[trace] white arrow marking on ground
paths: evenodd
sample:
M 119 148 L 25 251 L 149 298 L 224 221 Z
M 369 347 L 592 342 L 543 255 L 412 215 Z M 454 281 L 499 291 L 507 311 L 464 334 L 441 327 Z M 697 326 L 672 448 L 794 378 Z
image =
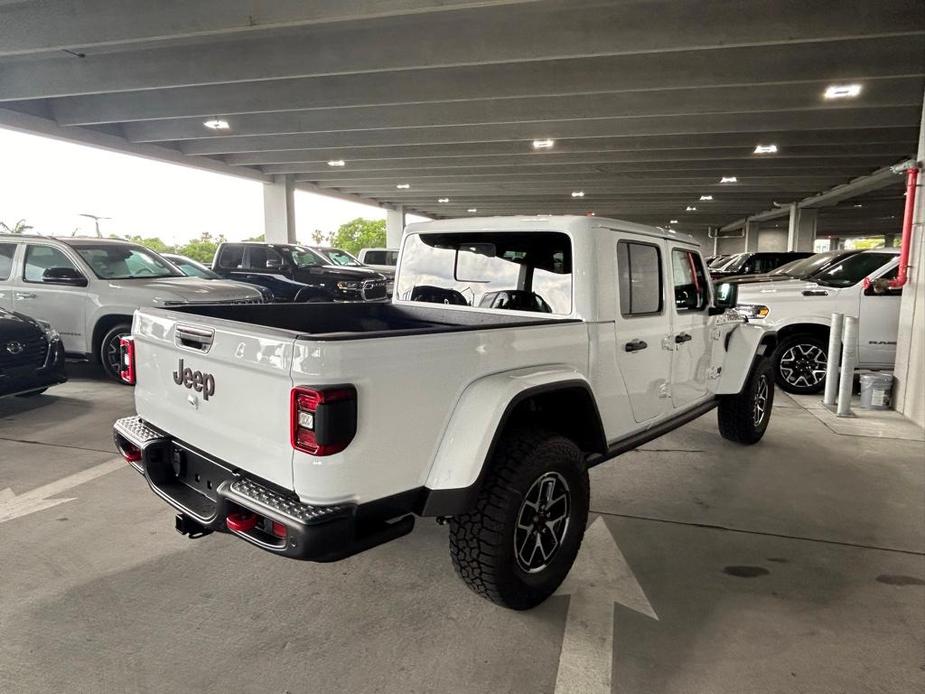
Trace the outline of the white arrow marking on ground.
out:
M 8 488 L 0 490 L 0 523 L 29 514 L 50 508 L 69 501 L 73 502 L 74 498 L 52 498 L 72 488 L 126 466 L 122 459 L 115 459 L 98 465 L 29 491 L 17 496 Z
M 614 627 L 613 604 L 618 603 L 656 620 L 657 616 L 605 523 L 600 515 L 587 530 L 578 556 L 569 574 L 556 593 L 571 595 L 554 694 L 610 694 L 612 687 L 613 634 Z

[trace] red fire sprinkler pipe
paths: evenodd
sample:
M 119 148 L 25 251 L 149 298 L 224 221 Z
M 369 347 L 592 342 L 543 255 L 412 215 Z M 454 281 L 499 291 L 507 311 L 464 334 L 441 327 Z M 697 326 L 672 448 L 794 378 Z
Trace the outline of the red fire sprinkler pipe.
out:
M 889 288 L 901 288 L 906 284 L 908 277 L 908 270 L 916 195 L 916 189 L 919 171 L 917 163 L 906 170 L 906 195 L 902 231 L 900 257 L 897 277 L 889 283 Z

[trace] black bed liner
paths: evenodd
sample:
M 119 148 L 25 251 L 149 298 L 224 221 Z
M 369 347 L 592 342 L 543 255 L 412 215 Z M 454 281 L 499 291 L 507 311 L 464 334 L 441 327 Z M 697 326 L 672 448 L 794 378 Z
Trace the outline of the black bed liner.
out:
M 552 318 L 545 314 L 531 316 L 469 311 L 449 310 L 430 305 L 413 306 L 384 303 L 357 302 L 353 303 L 298 303 L 235 305 L 201 305 L 170 307 L 178 312 L 292 331 L 319 340 L 369 339 L 379 337 L 453 332 L 573 323 L 578 319 Z

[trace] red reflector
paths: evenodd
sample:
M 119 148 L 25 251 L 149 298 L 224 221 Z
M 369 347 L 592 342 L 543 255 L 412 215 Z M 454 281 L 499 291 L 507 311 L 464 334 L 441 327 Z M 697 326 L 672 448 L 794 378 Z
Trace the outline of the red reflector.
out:
M 285 525 L 281 523 L 274 521 L 272 524 L 272 534 L 279 538 L 285 539 L 287 535 L 287 530 Z
M 256 514 L 245 512 L 233 512 L 228 514 L 226 520 L 226 524 L 229 529 L 238 532 L 246 532 L 252 530 L 256 525 L 258 520 Z
M 141 449 L 127 441 L 123 440 L 119 447 L 120 452 L 125 460 L 131 463 L 140 461 L 142 457 L 142 453 Z
M 119 375 L 121 380 L 127 384 L 134 385 L 136 380 L 134 339 L 129 336 L 120 338 L 120 356 L 121 370 Z

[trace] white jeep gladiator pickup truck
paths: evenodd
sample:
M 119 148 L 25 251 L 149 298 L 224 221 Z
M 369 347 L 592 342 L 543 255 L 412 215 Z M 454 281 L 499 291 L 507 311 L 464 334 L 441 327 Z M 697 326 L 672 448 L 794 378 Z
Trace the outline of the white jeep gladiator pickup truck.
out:
M 721 435 L 742 444 L 756 444 L 768 425 L 774 393 L 768 355 L 775 346 L 775 335 L 735 314 L 735 288 L 725 284 L 717 297 L 696 244 L 690 238 L 631 223 L 588 217 L 511 217 L 438 221 L 410 225 L 404 234 L 393 302 L 379 303 L 143 308 L 135 313 L 133 336 L 124 343 L 124 377 L 135 382 L 136 415 L 115 422 L 114 443 L 156 494 L 178 511 L 177 530 L 194 537 L 220 529 L 279 556 L 334 561 L 407 534 L 417 515 L 450 522 L 450 552 L 458 574 L 471 589 L 498 604 L 517 609 L 531 608 L 552 594 L 571 568 L 585 531 L 589 500 L 589 469 L 717 408 Z M 483 295 L 502 292 L 506 300 L 480 308 Z

